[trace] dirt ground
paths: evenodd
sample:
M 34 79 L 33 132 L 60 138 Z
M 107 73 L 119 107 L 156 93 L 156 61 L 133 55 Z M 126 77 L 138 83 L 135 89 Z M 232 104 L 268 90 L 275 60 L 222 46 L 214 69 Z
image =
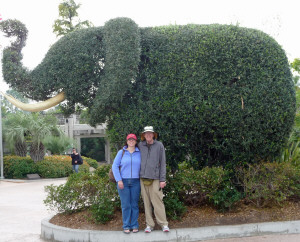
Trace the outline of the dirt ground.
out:
M 214 209 L 208 206 L 197 207 L 188 207 L 187 211 L 183 218 L 179 221 L 169 221 L 169 225 L 170 229 L 175 228 L 185 228 L 200 227 L 220 225 L 233 225 L 251 223 L 268 222 L 281 221 L 300 220 L 300 202 L 287 202 L 282 206 L 275 206 L 267 208 L 257 208 L 251 205 L 240 204 L 234 211 L 223 213 L 218 212 Z M 98 224 L 91 222 L 91 217 L 89 211 L 83 211 L 69 215 L 59 214 L 56 215 L 49 221 L 56 225 L 77 229 L 98 230 L 108 230 L 115 231 L 122 230 L 122 216 L 120 211 L 116 211 L 113 219 L 105 224 Z M 145 216 L 143 212 L 140 212 L 139 221 L 140 229 L 144 229 L 145 225 Z M 160 229 L 157 225 L 154 229 Z

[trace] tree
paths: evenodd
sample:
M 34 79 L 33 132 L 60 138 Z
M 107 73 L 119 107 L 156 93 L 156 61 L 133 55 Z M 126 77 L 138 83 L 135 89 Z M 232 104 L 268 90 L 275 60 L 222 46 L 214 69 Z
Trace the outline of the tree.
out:
M 45 147 L 43 143 L 43 139 L 54 134 L 55 135 L 59 135 L 60 131 L 57 126 L 57 121 L 55 117 L 46 115 L 47 116 L 43 116 L 37 113 L 32 113 L 34 114 L 28 115 L 29 120 L 28 123 L 29 125 L 28 130 L 30 134 L 30 139 L 31 143 L 29 152 L 32 159 L 35 162 L 43 160 L 43 159 L 45 155 Z
M 81 4 L 76 4 L 74 0 L 65 0 L 60 4 L 59 5 L 59 14 L 60 18 L 56 20 L 55 21 L 53 27 L 53 31 L 57 36 L 63 36 L 75 30 L 84 28 L 85 27 L 90 27 L 94 25 L 89 21 L 88 20 L 82 21 L 78 18 L 78 14 L 77 10 L 80 8 Z
M 63 134 L 59 135 L 61 136 L 48 136 L 43 139 L 43 143 L 46 149 L 50 151 L 51 153 L 52 154 L 57 155 L 61 154 L 74 146 L 75 141 L 72 139 L 68 137 Z
M 28 119 L 26 114 L 21 112 L 18 112 L 14 114 L 8 114 L 3 123 L 3 128 L 5 141 L 8 143 L 9 147 L 13 148 L 15 152 L 15 154 L 19 156 L 24 157 L 27 155 L 27 150 L 26 137 L 28 137 L 29 133 L 28 127 L 29 127 Z
M 5 118 L 4 123 L 4 136 L 6 141 L 10 146 L 14 148 L 16 154 L 20 156 L 26 156 L 27 152 L 27 143 L 30 143 L 29 153 L 31 157 L 35 162 L 39 161 L 43 159 L 45 154 L 45 149 L 43 141 L 46 137 L 53 135 L 59 136 L 61 132 L 57 126 L 57 121 L 54 116 L 46 115 L 42 115 L 38 113 L 26 113 L 19 112 L 10 114 Z
M 300 80 L 300 58 L 295 58 L 293 62 L 291 63 L 291 67 L 293 71 L 297 73 L 297 74 L 293 76 L 293 79 L 296 86 L 298 85 L 298 81 Z

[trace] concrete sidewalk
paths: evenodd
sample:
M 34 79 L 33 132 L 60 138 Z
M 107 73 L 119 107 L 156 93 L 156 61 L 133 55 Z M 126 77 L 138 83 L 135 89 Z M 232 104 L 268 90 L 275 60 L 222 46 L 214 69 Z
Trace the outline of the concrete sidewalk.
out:
M 38 242 L 45 241 L 40 238 L 41 232 L 41 222 L 46 218 L 53 216 L 54 212 L 49 212 L 43 203 L 46 196 L 44 190 L 44 186 L 52 184 L 57 185 L 65 183 L 66 179 L 49 179 L 45 180 L 20 181 L 4 180 L 0 180 L 0 217 L 1 221 L 0 230 L 0 242 Z M 246 224 L 235 236 L 241 238 L 233 238 L 221 239 L 225 237 L 220 231 L 224 230 L 224 226 L 203 227 L 198 229 L 171 229 L 170 234 L 165 236 L 161 231 L 155 231 L 149 235 L 142 232 L 135 234 L 126 235 L 121 232 L 113 232 L 118 235 L 116 240 L 109 240 L 110 242 L 117 241 L 196 241 L 205 240 L 204 237 L 198 237 L 206 231 L 211 231 L 214 240 L 208 240 L 212 242 L 248 242 L 252 241 L 263 242 L 300 242 L 300 231 L 299 221 L 292 222 L 272 223 L 271 222 L 267 230 L 270 235 L 265 235 L 253 237 L 240 237 L 245 235 Z M 283 230 L 282 235 L 278 234 L 271 234 L 277 232 L 285 225 L 287 229 Z M 298 234 L 289 234 L 289 227 L 293 231 L 299 231 Z M 101 234 L 102 231 L 93 231 L 93 235 Z M 104 237 L 100 236 L 98 240 L 93 241 L 103 241 Z M 168 240 L 176 233 L 176 239 Z M 259 231 L 260 228 L 257 224 L 256 230 Z M 297 228 L 293 228 L 296 224 Z M 235 230 L 230 228 L 232 232 Z
M 0 242 L 15 242 L 19 241 L 26 242 L 34 242 L 45 241 L 40 239 L 41 227 L 41 219 L 55 214 L 48 211 L 42 201 L 46 198 L 46 194 L 44 191 L 44 186 L 52 184 L 57 185 L 65 183 L 66 179 L 52 179 L 24 181 L 25 180 L 4 180 L 0 180 L 0 217 L 1 221 L 0 230 Z

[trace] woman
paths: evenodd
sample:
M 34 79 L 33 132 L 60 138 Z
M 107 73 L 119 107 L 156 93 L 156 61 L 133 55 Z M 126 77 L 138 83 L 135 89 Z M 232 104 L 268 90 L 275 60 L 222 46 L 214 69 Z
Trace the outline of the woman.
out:
M 71 156 L 72 160 L 72 164 L 73 170 L 74 171 L 77 173 L 78 173 L 79 165 L 80 165 L 84 162 L 83 161 L 79 153 L 78 154 L 75 148 L 74 149 L 73 147 Z
M 135 134 L 128 134 L 126 140 L 126 144 L 123 149 L 119 150 L 114 160 L 112 167 L 112 169 L 117 185 L 118 192 L 121 200 L 122 213 L 123 223 L 123 232 L 129 234 L 131 230 L 136 234 L 139 230 L 139 226 L 138 222 L 139 210 L 138 204 L 140 195 L 140 183 L 139 179 L 140 167 L 141 161 L 140 152 L 137 146 L 137 138 Z

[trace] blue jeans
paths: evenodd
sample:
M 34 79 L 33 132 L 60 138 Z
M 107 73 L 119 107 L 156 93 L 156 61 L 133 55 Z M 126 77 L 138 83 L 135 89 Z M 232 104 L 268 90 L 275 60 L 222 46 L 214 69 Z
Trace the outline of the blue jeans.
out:
M 139 211 L 139 206 L 138 206 L 140 195 L 140 182 L 138 178 L 134 178 L 132 179 L 122 179 L 124 185 L 124 189 L 120 189 L 117 183 L 117 187 L 118 191 L 121 201 L 122 214 L 123 224 L 123 228 L 124 230 L 129 229 L 138 229 L 139 227 L 138 221 Z
M 71 165 L 73 166 L 73 170 L 77 173 L 78 173 L 79 165 L 77 164 L 75 165 Z

